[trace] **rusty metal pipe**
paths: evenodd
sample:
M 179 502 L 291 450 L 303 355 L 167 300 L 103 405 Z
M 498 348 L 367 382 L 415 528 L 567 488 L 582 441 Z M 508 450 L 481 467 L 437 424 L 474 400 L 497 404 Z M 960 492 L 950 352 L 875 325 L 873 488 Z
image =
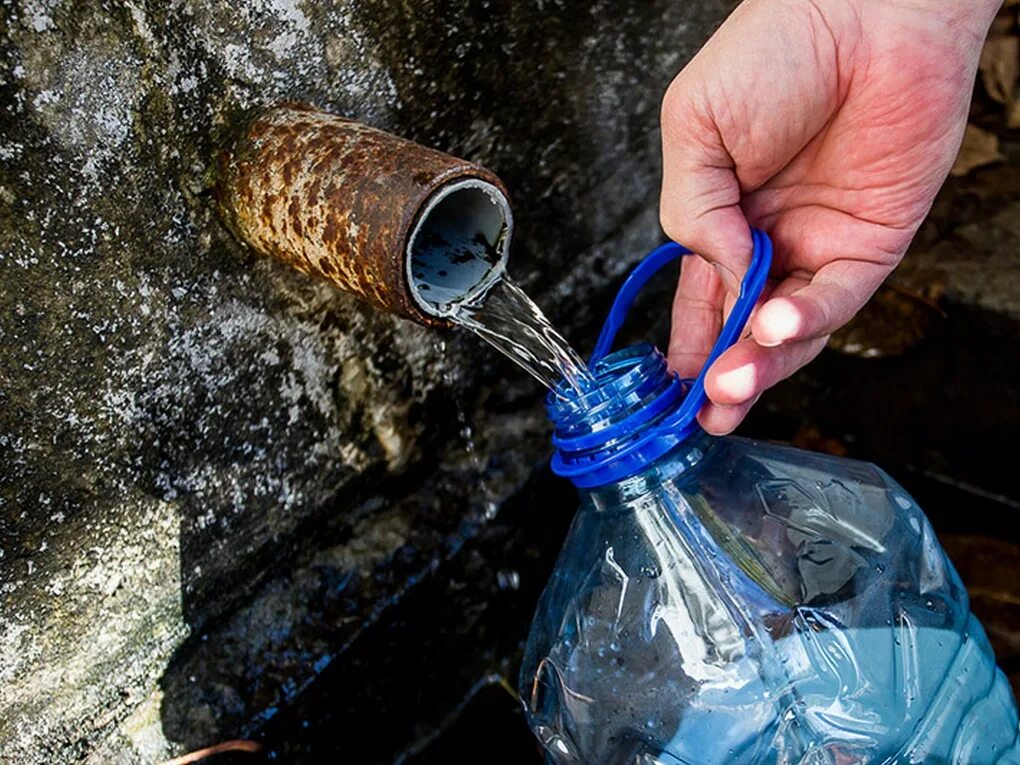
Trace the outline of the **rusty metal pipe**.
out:
M 216 195 L 222 217 L 237 237 L 260 253 L 269 255 L 307 274 L 319 277 L 375 306 L 427 325 L 447 325 L 456 306 L 486 290 L 505 270 L 514 225 L 505 186 L 494 174 L 479 166 L 361 124 L 302 105 L 285 105 L 257 111 L 222 157 Z

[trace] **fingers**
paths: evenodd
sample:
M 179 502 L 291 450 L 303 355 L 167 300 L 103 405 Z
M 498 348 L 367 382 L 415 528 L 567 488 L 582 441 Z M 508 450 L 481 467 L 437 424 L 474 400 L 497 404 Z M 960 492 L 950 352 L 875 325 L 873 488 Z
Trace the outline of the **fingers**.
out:
M 823 337 L 775 348 L 764 348 L 750 338 L 740 341 L 720 357 L 708 373 L 705 387 L 709 400 L 699 413 L 698 420 L 702 427 L 711 435 L 724 435 L 731 432 L 738 426 L 766 389 L 791 375 L 815 357 L 824 348 L 827 338 Z
M 780 266 L 789 275 L 751 321 L 752 333 L 760 345 L 770 346 L 828 335 L 847 323 L 862 307 L 902 258 L 914 232 L 913 227 L 901 228 L 870 222 L 828 205 L 804 203 L 789 194 L 782 202 L 789 206 L 778 214 L 760 216 L 762 200 L 770 195 L 767 191 L 747 200 L 746 205 L 751 215 L 765 226 L 771 236 Z
M 667 355 L 670 366 L 683 377 L 694 377 L 700 372 L 721 329 L 723 317 L 722 311 L 724 289 L 718 274 L 709 263 L 698 257 L 692 256 L 683 259 L 680 277 L 674 299 L 671 320 L 671 336 Z
M 719 275 L 727 291 L 738 293 L 741 277 L 749 264 L 752 246 L 748 224 L 740 208 L 741 191 L 733 163 L 716 128 L 707 120 L 700 120 L 683 87 L 683 79 L 678 77 L 664 99 L 662 115 L 663 155 L 663 176 L 660 203 L 660 222 L 667 236 L 706 258 L 717 265 Z
M 818 355 L 825 345 L 827 337 L 820 337 L 770 348 L 760 346 L 752 337 L 742 340 L 723 353 L 706 375 L 705 388 L 708 398 L 715 404 L 721 406 L 737 406 L 752 401 L 765 390 L 788 377 Z
M 698 415 L 698 421 L 702 428 L 711 435 L 725 435 L 736 429 L 757 401 L 757 397 L 751 401 L 739 405 L 729 406 L 721 406 L 708 402 L 702 408 Z
M 751 322 L 752 335 L 760 346 L 770 347 L 828 336 L 847 323 L 865 304 L 891 270 L 888 265 L 854 261 L 839 261 L 825 265 L 806 283 L 801 280 L 788 280 L 789 284 L 761 306 Z
M 845 324 L 864 304 L 888 273 L 889 266 L 858 261 L 843 261 L 826 265 L 808 282 L 798 277 L 784 279 L 750 319 L 751 336 L 740 341 L 720 356 L 706 375 L 705 389 L 709 402 L 698 416 L 706 431 L 718 435 L 730 432 L 742 421 L 753 404 L 764 391 L 793 374 L 820 353 L 832 332 Z M 690 317 L 695 313 L 691 297 L 678 287 L 677 302 L 674 306 L 674 336 L 671 342 L 671 362 L 677 356 L 676 367 L 686 376 L 694 376 L 709 353 L 723 315 L 717 304 L 715 325 L 702 316 L 699 329 L 713 332 L 711 337 L 687 338 L 677 316 Z M 689 287 L 693 290 L 699 286 L 692 277 Z
M 706 375 L 705 390 L 709 400 L 699 414 L 699 422 L 707 432 L 720 436 L 735 429 L 765 390 L 791 375 L 819 354 L 828 340 L 827 334 L 812 334 L 827 325 L 829 318 L 838 317 L 840 312 L 808 304 L 819 293 L 801 279 L 789 278 L 777 286 L 768 300 L 751 316 L 752 336 L 744 338 L 720 356 Z M 684 377 L 696 377 L 701 370 L 719 334 L 726 312 L 734 300 L 724 290 L 717 272 L 703 258 L 689 257 L 684 262 L 673 305 L 672 328 L 668 355 L 670 366 Z M 757 333 L 768 333 L 785 338 L 770 345 L 763 343 Z M 770 305 L 772 315 L 762 323 L 761 316 Z M 793 318 L 783 313 L 792 305 L 797 310 Z M 803 340 L 794 339 L 801 330 L 808 332 Z M 790 326 L 794 326 L 794 331 L 785 331 Z

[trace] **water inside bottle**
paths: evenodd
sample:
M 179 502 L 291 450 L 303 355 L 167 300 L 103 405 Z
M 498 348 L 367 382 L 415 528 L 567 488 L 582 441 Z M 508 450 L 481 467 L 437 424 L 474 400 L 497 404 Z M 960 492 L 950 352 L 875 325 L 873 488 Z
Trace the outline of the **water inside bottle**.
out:
M 697 705 L 685 701 L 691 694 L 689 677 L 672 683 L 667 678 L 676 677 L 677 655 L 647 650 L 636 654 L 615 623 L 602 623 L 589 616 L 574 652 L 554 662 L 560 675 L 552 681 L 552 665 L 545 665 L 538 681 L 571 689 L 576 707 L 585 709 L 569 733 L 545 721 L 558 707 L 532 708 L 536 731 L 557 764 L 592 761 L 593 750 L 615 763 L 756 763 L 761 765 L 835 763 L 855 764 L 889 762 L 910 735 L 901 726 L 927 717 L 926 737 L 914 737 L 908 750 L 918 763 L 995 762 L 1006 752 L 1017 752 L 1004 732 L 1016 729 L 1008 683 L 997 673 L 993 656 L 976 642 L 951 631 L 929 628 L 860 628 L 830 632 L 799 629 L 777 641 L 764 656 L 742 656 L 717 667 L 700 683 Z M 938 693 L 947 671 L 983 690 L 977 700 L 956 684 Z M 972 757 L 953 761 L 947 756 L 954 743 Z M 571 670 L 583 666 L 591 676 L 581 681 Z M 623 671 L 633 661 L 641 664 L 641 674 Z M 626 704 L 605 703 L 614 698 L 629 700 Z M 593 634 L 604 639 L 584 643 Z

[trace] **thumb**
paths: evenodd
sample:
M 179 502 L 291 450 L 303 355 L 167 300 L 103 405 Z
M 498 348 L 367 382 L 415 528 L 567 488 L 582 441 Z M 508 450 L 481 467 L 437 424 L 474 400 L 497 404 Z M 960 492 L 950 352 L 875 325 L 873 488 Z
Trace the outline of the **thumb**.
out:
M 661 116 L 663 163 L 663 176 L 660 200 L 660 222 L 667 236 L 700 255 L 713 264 L 727 290 L 734 295 L 739 292 L 740 282 L 750 262 L 752 247 L 749 225 L 740 207 L 741 191 L 733 160 L 724 146 L 718 130 L 710 117 L 700 115 L 685 91 L 684 77 L 677 78 L 664 97 Z

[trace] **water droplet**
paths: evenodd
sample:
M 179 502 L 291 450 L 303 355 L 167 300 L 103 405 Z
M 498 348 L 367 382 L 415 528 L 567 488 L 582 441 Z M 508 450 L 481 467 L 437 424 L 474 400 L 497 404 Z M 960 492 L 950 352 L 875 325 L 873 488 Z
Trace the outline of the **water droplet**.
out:
M 516 570 L 504 569 L 497 572 L 497 584 L 500 590 L 517 590 L 520 585 L 520 578 L 519 574 Z

